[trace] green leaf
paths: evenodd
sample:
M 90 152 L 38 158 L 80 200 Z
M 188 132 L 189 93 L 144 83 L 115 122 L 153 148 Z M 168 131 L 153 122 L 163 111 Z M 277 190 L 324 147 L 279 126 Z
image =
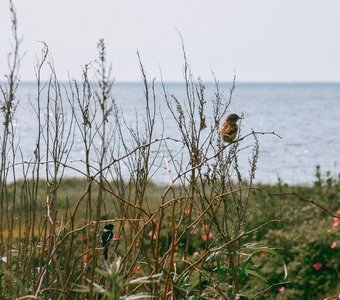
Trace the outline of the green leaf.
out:
M 248 268 L 251 264 L 251 263 L 248 259 L 242 266 L 238 268 L 238 273 L 239 279 L 242 279 L 244 276 L 245 275 L 247 274 L 247 270 Z
M 271 254 L 277 258 L 281 263 L 283 267 L 284 273 L 284 279 L 286 279 L 288 274 L 287 266 L 284 260 L 282 255 L 280 255 L 277 251 L 272 248 L 266 247 L 250 247 L 245 249 L 250 249 L 253 251 L 247 259 L 248 262 L 252 257 L 254 254 L 265 251 L 266 252 Z
M 110 277 L 110 273 L 107 271 L 97 268 L 94 270 L 100 275 L 108 279 Z
M 267 283 L 268 283 L 266 279 L 267 278 L 265 278 L 260 274 L 257 272 L 253 270 L 247 270 L 246 273 L 248 275 L 250 275 L 258 278 Z

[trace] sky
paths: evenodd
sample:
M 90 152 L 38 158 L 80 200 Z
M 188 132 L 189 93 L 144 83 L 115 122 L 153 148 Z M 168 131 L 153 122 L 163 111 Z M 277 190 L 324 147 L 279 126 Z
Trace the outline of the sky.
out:
M 148 77 L 170 81 L 181 81 L 183 77 L 183 57 L 180 34 L 183 38 L 187 58 L 195 77 L 200 77 L 205 81 L 213 81 L 213 74 L 220 81 L 231 81 L 235 73 L 239 82 L 283 81 L 287 82 L 316 81 L 340 81 L 340 0 L 334 0 L 187 0 L 162 1 L 158 0 L 29 0 L 13 0 L 17 12 L 19 36 L 23 38 L 20 51 L 24 55 L 21 61 L 20 74 L 21 80 L 35 80 L 34 65 L 42 47 L 41 40 L 47 43 L 59 79 L 80 78 L 83 66 L 94 61 L 97 56 L 97 44 L 99 39 L 104 38 L 107 49 L 107 60 L 112 62 L 113 76 L 117 81 L 141 81 L 137 53 L 139 52 Z M 8 72 L 7 57 L 11 49 L 11 39 L 9 1 L 0 0 L 0 80 L 4 80 L 4 75 Z M 48 75 L 48 68 L 45 69 L 43 77 Z

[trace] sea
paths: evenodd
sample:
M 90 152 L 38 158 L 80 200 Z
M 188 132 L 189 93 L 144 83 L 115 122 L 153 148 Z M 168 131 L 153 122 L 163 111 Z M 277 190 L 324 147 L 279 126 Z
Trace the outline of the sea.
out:
M 289 83 L 254 83 L 236 82 L 229 106 L 225 114 L 236 113 L 243 116 L 240 126 L 240 137 L 244 136 L 254 131 L 268 134 L 258 134 L 259 152 L 254 182 L 275 184 L 279 181 L 289 184 L 312 184 L 315 180 L 316 167 L 320 166 L 322 178 L 331 177 L 338 178 L 340 171 L 340 83 L 317 83 L 313 82 Z M 158 157 L 155 161 L 157 167 L 152 174 L 152 180 L 157 183 L 168 183 L 176 177 L 179 164 L 185 162 L 186 156 L 181 153 L 183 145 L 173 117 L 166 104 L 165 93 L 172 98 L 183 102 L 183 108 L 189 108 L 184 104 L 187 98 L 185 83 L 175 82 L 156 83 L 149 89 L 151 105 L 155 102 L 155 128 L 152 139 L 172 138 L 180 140 L 171 144 L 171 148 L 164 146 L 156 148 Z M 35 82 L 20 82 L 17 93 L 18 106 L 14 116 L 15 134 L 17 146 L 17 160 L 27 163 L 34 161 L 34 151 L 38 133 L 36 110 L 37 87 Z M 115 106 L 122 118 L 121 124 L 125 131 L 127 147 L 133 151 L 133 137 L 130 132 L 139 127 L 143 136 L 143 127 L 146 123 L 145 108 L 145 90 L 142 82 L 114 82 L 112 90 Z M 77 170 L 85 170 L 82 136 L 79 131 L 74 130 L 74 143 L 63 150 L 68 152 L 67 163 L 72 168 L 65 168 L 63 176 L 83 176 Z M 249 159 L 253 150 L 254 137 L 250 135 L 240 142 L 239 166 L 244 178 L 247 179 L 249 167 Z M 204 83 L 205 112 L 208 132 L 212 121 L 213 105 L 216 94 L 216 82 Z M 219 90 L 225 100 L 229 99 L 232 82 L 219 82 Z M 72 113 L 64 96 L 66 120 L 70 122 Z M 47 92 L 46 87 L 41 94 L 41 105 L 46 107 Z M 61 83 L 61 94 L 65 96 L 69 87 L 69 82 Z M 19 162 L 17 178 L 24 172 Z M 177 167 L 169 165 L 171 159 L 177 160 Z M 110 139 L 110 143 L 122 145 L 121 141 Z M 124 151 L 119 151 L 114 158 L 125 155 Z M 130 169 L 127 162 L 125 171 L 127 176 Z M 99 150 L 101 143 L 93 141 Z M 50 94 L 52 100 L 58 96 Z M 46 111 L 42 119 L 46 119 Z M 108 126 L 108 132 L 113 129 Z

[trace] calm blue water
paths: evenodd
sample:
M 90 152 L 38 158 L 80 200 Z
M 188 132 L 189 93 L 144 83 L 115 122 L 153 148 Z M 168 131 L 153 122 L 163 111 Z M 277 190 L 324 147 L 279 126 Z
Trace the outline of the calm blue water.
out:
M 320 165 L 324 175 L 328 170 L 335 177 L 340 171 L 340 84 L 336 83 L 236 83 L 236 89 L 228 111 L 245 115 L 241 127 L 242 136 L 248 133 L 253 129 L 257 131 L 273 131 L 280 135 L 282 139 L 272 135 L 259 136 L 260 146 L 260 152 L 256 175 L 256 182 L 275 183 L 279 176 L 284 182 L 292 184 L 308 184 L 313 182 L 316 165 Z M 24 159 L 28 161 L 33 158 L 33 152 L 37 134 L 37 120 L 34 115 L 34 111 L 28 99 L 34 103 L 35 95 L 35 85 L 30 83 L 22 83 L 19 88 L 19 97 L 20 101 L 16 115 L 16 125 L 17 135 L 20 139 L 19 143 Z M 124 117 L 127 124 L 135 127 L 137 118 L 142 125 L 145 105 L 143 87 L 141 83 L 116 83 L 113 88 L 113 92 L 117 106 Z M 161 85 L 156 84 L 155 90 L 156 94 L 157 112 L 156 127 L 154 138 L 165 136 L 179 137 L 170 114 L 166 107 Z M 81 137 L 76 132 L 75 141 L 68 159 L 68 164 L 83 169 L 84 165 L 79 161 L 84 154 L 81 142 Z M 165 166 L 165 161 L 170 159 L 167 151 L 162 148 L 160 156 L 156 162 L 160 167 L 152 180 L 158 182 L 169 182 L 169 176 Z M 168 94 L 174 94 L 179 99 L 185 99 L 185 90 L 183 85 L 178 83 L 166 83 Z M 206 84 L 207 116 L 208 124 L 211 119 L 211 100 L 214 96 L 214 84 Z M 245 177 L 247 177 L 248 159 L 251 149 L 246 149 L 241 152 L 239 162 Z M 230 84 L 221 82 L 220 88 L 228 98 Z M 244 140 L 240 146 L 245 147 L 254 144 L 251 137 Z M 177 153 L 180 148 L 179 144 L 173 143 L 171 153 Z M 80 175 L 74 171 L 67 169 L 66 175 Z M 170 167 L 173 178 L 176 172 L 175 168 Z M 115 140 L 116 145 L 120 142 Z M 181 160 L 178 155 L 176 159 Z

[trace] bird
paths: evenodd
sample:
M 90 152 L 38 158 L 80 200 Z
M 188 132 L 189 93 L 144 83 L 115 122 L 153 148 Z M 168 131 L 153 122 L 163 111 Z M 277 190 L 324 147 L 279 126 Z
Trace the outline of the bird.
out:
M 220 133 L 221 137 L 224 142 L 230 143 L 235 140 L 236 137 L 238 132 L 238 126 L 236 123 L 241 117 L 234 113 L 230 114 L 229 114 L 226 119 L 223 123 L 220 129 Z
M 101 244 L 103 248 L 104 246 L 103 256 L 106 261 L 108 257 L 108 250 L 109 242 L 112 240 L 113 236 L 113 231 L 114 225 L 112 224 L 106 224 L 103 229 L 103 231 L 101 237 Z

